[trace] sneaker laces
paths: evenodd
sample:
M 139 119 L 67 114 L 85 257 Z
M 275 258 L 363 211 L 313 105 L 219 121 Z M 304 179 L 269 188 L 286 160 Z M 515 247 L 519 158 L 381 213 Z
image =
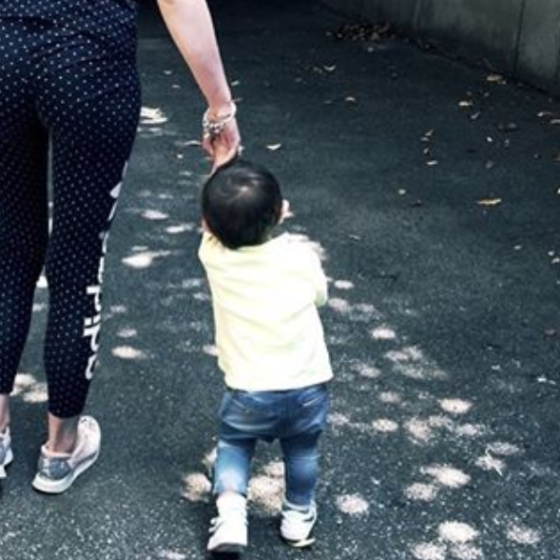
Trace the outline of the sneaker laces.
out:
M 211 519 L 210 524 L 209 532 L 212 534 L 216 532 L 223 524 L 227 522 L 229 518 L 234 517 L 238 518 L 243 517 L 243 521 L 247 524 L 246 513 L 245 508 L 232 508 L 224 512 Z
M 287 506 L 282 511 L 282 515 L 284 519 L 291 521 L 297 522 L 308 521 L 313 520 L 316 514 L 315 508 L 311 506 L 305 510 L 297 509 Z

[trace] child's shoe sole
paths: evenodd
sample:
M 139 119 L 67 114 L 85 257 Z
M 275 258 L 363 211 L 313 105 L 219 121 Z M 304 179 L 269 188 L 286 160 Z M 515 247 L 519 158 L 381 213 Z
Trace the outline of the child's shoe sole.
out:
M 299 548 L 297 549 L 305 548 L 309 547 L 314 544 L 316 540 L 315 538 L 310 536 L 305 539 L 297 541 L 289 540 L 283 537 L 282 538 L 285 544 L 286 544 L 293 548 Z

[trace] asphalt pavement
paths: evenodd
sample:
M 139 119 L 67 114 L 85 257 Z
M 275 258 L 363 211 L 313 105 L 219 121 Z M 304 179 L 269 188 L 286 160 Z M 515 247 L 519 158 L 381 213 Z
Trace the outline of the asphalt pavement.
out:
M 486 69 L 474 68 L 381 28 L 370 29 L 313 1 L 215 0 L 212 4 L 224 60 L 237 99 L 246 157 L 269 166 L 278 177 L 295 214 L 286 227 L 316 245 L 330 280 L 330 303 L 322 313 L 335 372 L 331 425 L 324 438 L 316 546 L 306 551 L 289 550 L 278 537 L 278 510 L 282 494 L 282 466 L 277 446 L 262 447 L 255 465 L 251 501 L 249 560 L 303 559 L 375 560 L 560 560 L 560 313 L 560 103 L 543 92 L 512 82 Z M 222 379 L 215 362 L 209 293 L 196 254 L 199 238 L 198 191 L 209 166 L 197 144 L 204 103 L 152 6 L 146 5 L 141 18 L 139 59 L 143 83 L 143 114 L 110 242 L 105 285 L 105 322 L 100 359 L 88 406 L 103 428 L 103 451 L 98 463 L 65 494 L 54 498 L 35 493 L 30 486 L 40 444 L 45 440 L 45 390 L 41 351 L 48 296 L 44 287 L 37 290 L 34 319 L 13 402 L 14 459 L 0 499 L 0 560 L 197 560 L 206 558 L 207 525 L 213 514 L 207 475 L 215 438 Z

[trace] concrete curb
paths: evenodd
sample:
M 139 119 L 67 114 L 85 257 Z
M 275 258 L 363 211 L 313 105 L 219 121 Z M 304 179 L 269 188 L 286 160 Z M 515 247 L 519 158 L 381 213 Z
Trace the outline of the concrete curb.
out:
M 468 2 L 448 2 L 444 0 L 402 0 L 398 2 L 391 0 L 323 0 L 327 5 L 346 13 L 360 15 L 369 19 L 388 21 L 404 32 L 426 38 L 445 51 L 456 54 L 551 92 L 560 93 L 560 4 L 555 0 L 496 0 L 490 3 L 484 0 L 472 0 Z

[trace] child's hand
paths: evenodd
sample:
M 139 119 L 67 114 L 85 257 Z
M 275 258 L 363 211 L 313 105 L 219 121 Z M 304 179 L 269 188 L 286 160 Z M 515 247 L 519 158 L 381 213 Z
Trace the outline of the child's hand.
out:
M 282 203 L 282 206 L 280 218 L 278 223 L 281 224 L 287 219 L 291 218 L 294 214 L 291 212 L 290 208 L 290 204 L 288 200 L 284 199 Z

